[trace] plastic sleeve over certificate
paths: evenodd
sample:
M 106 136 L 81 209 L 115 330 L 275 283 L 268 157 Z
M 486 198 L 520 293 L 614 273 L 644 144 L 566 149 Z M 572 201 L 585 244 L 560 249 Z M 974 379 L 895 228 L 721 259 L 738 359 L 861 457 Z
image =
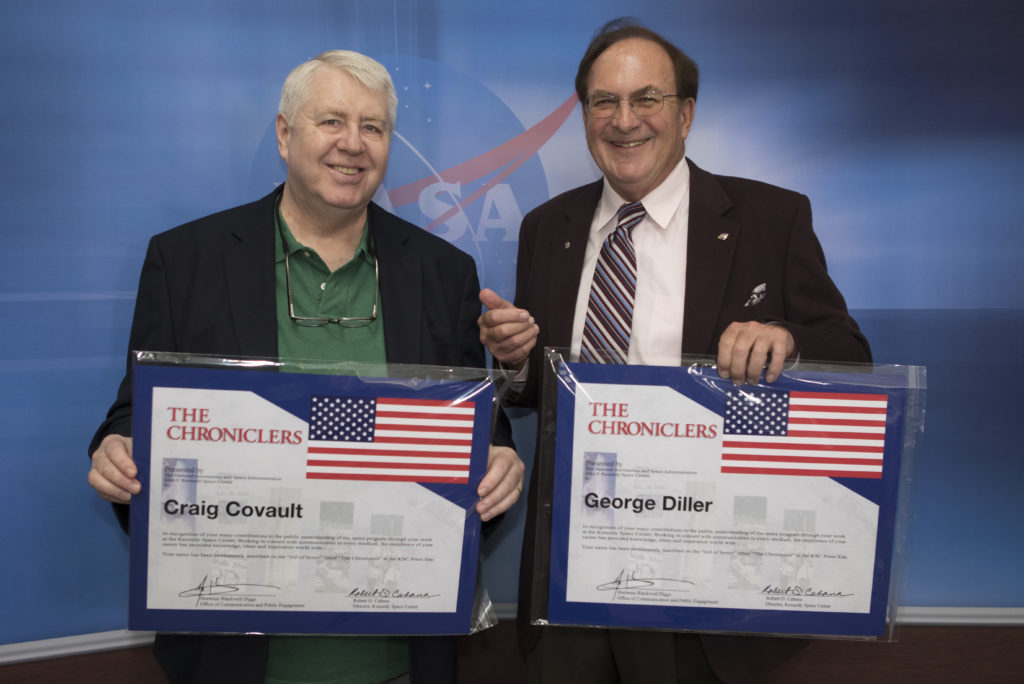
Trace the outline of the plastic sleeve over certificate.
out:
M 608 626 L 779 634 L 879 637 L 889 628 L 899 484 L 905 475 L 905 428 L 917 424 L 915 376 L 921 368 L 887 373 L 869 366 L 847 371 L 789 370 L 773 385 L 734 386 L 710 367 L 698 365 L 674 368 L 567 363 L 553 361 L 557 411 L 554 453 L 548 624 Z
M 433 377 L 415 367 L 389 368 L 388 377 L 287 372 L 276 363 L 251 369 L 241 362 L 211 368 L 170 362 L 136 364 L 134 370 L 134 454 L 143 488 L 131 506 L 130 628 L 162 631 L 404 634 L 467 633 L 472 630 L 480 524 L 475 488 L 485 472 L 492 414 L 493 386 L 488 378 Z

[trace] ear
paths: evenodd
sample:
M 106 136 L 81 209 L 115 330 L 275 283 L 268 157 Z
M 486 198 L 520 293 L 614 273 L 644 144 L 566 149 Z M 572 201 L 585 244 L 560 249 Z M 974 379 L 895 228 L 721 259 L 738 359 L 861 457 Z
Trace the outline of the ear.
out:
M 275 127 L 277 142 L 279 153 L 283 159 L 287 162 L 287 145 L 290 132 L 290 128 L 286 120 L 283 115 L 279 113 L 275 120 Z
M 682 128 L 684 141 L 687 136 L 694 120 L 695 108 L 695 102 L 694 98 L 688 98 L 680 104 L 680 114 L 682 121 Z

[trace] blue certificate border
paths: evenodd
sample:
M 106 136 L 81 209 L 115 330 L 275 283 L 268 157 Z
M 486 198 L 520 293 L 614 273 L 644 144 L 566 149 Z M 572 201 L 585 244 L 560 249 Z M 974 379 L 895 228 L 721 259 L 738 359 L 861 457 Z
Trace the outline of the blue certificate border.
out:
M 479 388 L 480 381 L 415 381 L 415 388 L 403 380 L 270 372 L 228 368 L 197 368 L 181 366 L 136 364 L 134 374 L 133 451 L 143 491 L 134 497 L 130 512 L 129 629 L 177 632 L 315 634 L 465 634 L 471 629 L 480 538 L 480 519 L 474 508 L 478 499 L 476 487 L 485 474 L 491 426 L 493 386 L 489 383 L 473 395 L 476 402 L 469 484 L 419 484 L 465 509 L 466 513 L 457 604 L 455 613 L 389 612 L 335 612 L 227 610 L 176 610 L 147 608 L 151 425 L 153 388 L 164 387 L 250 391 L 307 422 L 311 395 L 330 394 L 358 397 L 382 396 L 425 399 L 453 399 Z
M 726 391 L 734 387 L 711 367 L 663 367 L 562 363 L 557 369 L 557 419 L 554 470 L 554 496 L 552 514 L 551 561 L 549 584 L 548 623 L 554 625 L 581 625 L 723 632 L 866 637 L 882 637 L 886 632 L 905 418 L 907 403 L 906 377 L 896 375 L 845 372 L 787 371 L 774 384 L 761 386 L 779 390 L 802 391 L 866 392 L 888 395 L 883 478 L 832 478 L 879 506 L 872 593 L 869 613 L 850 613 L 610 604 L 566 601 L 569 525 L 576 382 L 662 386 L 670 387 L 720 416 L 724 413 Z

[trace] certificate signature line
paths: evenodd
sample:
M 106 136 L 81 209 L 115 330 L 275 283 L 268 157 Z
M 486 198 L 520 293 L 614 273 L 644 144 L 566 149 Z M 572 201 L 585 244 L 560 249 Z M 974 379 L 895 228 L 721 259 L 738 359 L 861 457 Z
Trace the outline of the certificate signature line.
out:
M 190 598 L 195 597 L 197 607 L 203 597 L 235 594 L 264 597 L 269 596 L 276 596 L 280 590 L 279 586 L 236 582 L 222 583 L 219 578 L 215 578 L 211 581 L 207 574 L 195 587 L 184 590 L 177 595 L 181 598 Z
M 769 597 L 799 597 L 822 598 L 845 598 L 853 596 L 855 594 L 837 590 L 825 590 L 810 586 L 788 585 L 783 587 L 778 585 L 768 584 L 759 592 Z
M 613 591 L 613 599 L 618 598 L 619 592 L 645 590 L 654 590 L 668 592 L 687 592 L 695 586 L 694 582 L 687 580 L 657 577 L 637 576 L 637 571 L 629 571 L 624 568 L 614 579 L 596 586 L 597 591 Z

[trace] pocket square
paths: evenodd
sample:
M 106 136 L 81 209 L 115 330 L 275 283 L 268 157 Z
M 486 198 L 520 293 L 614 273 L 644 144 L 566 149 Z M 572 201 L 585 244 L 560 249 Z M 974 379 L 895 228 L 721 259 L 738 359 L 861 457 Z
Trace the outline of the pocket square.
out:
M 761 283 L 754 288 L 744 306 L 747 307 L 753 306 L 759 304 L 764 299 L 766 292 L 766 283 Z

